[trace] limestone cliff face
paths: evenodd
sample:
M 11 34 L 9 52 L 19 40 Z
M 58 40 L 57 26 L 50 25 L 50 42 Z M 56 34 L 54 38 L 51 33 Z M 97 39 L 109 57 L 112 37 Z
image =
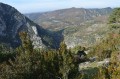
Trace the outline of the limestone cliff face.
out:
M 19 32 L 24 31 L 28 33 L 30 37 L 33 42 L 34 47 L 49 47 L 47 46 L 54 48 L 55 48 L 55 45 L 49 43 L 49 41 L 55 42 L 56 39 L 54 39 L 54 35 L 55 34 L 51 35 L 52 33 L 47 31 L 47 30 L 44 29 L 40 26 L 31 21 L 18 11 L 13 7 L 10 6 L 6 4 L 0 3 L 0 42 L 3 42 L 8 44 L 12 46 L 13 47 L 15 47 L 21 44 L 19 36 Z M 47 40 L 45 39 L 44 38 L 44 37 L 48 37 Z M 50 39 L 48 38 L 51 37 Z

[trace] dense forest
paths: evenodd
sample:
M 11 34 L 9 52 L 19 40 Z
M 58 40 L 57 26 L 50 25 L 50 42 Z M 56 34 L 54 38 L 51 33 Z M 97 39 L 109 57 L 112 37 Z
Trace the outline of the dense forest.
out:
M 87 48 L 80 46 L 75 46 L 77 47 L 67 49 L 67 47 L 63 40 L 63 43 L 62 41 L 58 50 L 52 49 L 42 49 L 38 48 L 34 49 L 31 41 L 29 35 L 25 32 L 20 32 L 19 35 L 22 43 L 23 44 L 15 49 L 12 48 L 6 44 L 1 43 L 0 46 L 0 79 L 119 79 L 120 77 L 120 59 L 119 61 L 120 55 L 120 12 L 120 8 L 116 8 L 110 16 L 109 21 L 108 23 L 110 32 L 107 34 L 106 39 L 104 39 L 98 44 L 92 47 L 88 48 Z M 89 59 L 93 57 L 96 56 L 98 57 L 96 61 L 101 61 L 107 58 L 111 59 L 110 60 L 109 64 L 104 66 L 100 66 L 83 70 L 83 71 L 79 69 L 80 62 L 81 63 L 85 62 L 91 60 Z M 88 55 L 84 54 L 84 51 L 88 51 L 89 49 L 89 53 L 87 54 Z M 83 55 L 81 57 L 79 53 L 81 50 Z M 87 70 L 87 74 L 86 72 Z

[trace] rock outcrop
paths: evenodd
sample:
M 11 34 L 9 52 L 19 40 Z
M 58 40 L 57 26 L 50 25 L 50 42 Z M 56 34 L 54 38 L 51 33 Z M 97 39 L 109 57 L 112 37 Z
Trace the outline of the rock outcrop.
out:
M 61 41 L 57 42 L 59 41 L 55 41 L 58 39 L 54 37 L 58 35 L 57 34 L 44 29 L 40 26 L 36 24 L 30 20 L 18 11 L 15 8 L 3 3 L 0 3 L 0 42 L 9 44 L 10 46 L 15 47 L 20 45 L 21 43 L 19 36 L 19 32 L 25 31 L 26 32 L 27 32 L 30 37 L 30 38 L 33 42 L 33 44 L 35 48 L 38 47 L 45 47 L 58 48 L 59 46 L 59 42 Z

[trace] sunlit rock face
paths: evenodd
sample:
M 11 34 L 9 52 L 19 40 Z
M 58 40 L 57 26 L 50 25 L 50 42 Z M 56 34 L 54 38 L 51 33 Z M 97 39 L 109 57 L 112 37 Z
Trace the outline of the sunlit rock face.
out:
M 32 30 L 34 31 L 34 34 L 31 38 L 31 39 L 33 42 L 34 48 L 44 48 L 44 44 L 42 43 L 42 39 L 39 37 L 38 32 L 36 26 L 32 26 Z

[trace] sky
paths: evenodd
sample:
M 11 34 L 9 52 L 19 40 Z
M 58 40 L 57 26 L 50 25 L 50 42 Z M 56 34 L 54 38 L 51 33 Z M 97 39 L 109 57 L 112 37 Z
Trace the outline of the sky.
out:
M 116 7 L 120 7 L 120 0 L 0 0 L 0 2 L 8 4 L 14 7 L 19 11 L 23 13 L 27 13 L 40 12 L 52 11 L 53 10 L 61 9 L 74 7 L 79 8 L 101 8 L 110 7 L 114 8 Z

